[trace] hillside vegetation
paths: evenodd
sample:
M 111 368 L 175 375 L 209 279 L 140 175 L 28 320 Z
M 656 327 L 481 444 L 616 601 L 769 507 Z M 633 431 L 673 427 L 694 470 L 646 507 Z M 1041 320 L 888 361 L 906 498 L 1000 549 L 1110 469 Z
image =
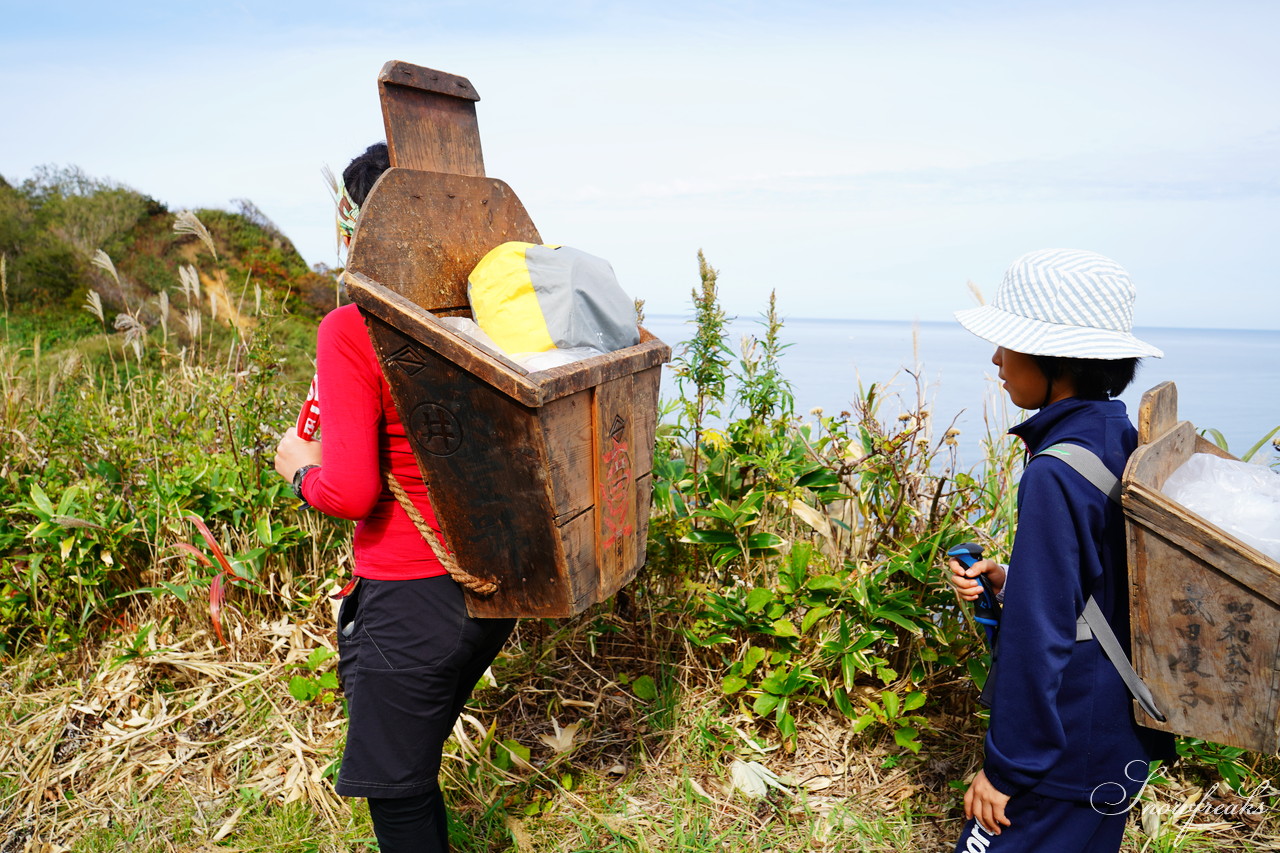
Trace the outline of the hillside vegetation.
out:
M 0 185 L 0 280 L 5 298 L 0 347 L 0 721 L 0 850 L 364 851 L 373 845 L 365 811 L 332 793 L 344 729 L 329 594 L 350 575 L 349 524 L 302 510 L 270 464 L 278 433 L 293 421 L 310 377 L 315 318 L 336 300 L 332 276 L 307 270 L 290 245 L 247 201 L 236 211 L 171 212 L 143 195 L 66 170 L 47 170 L 20 186 Z M 941 581 L 946 547 L 969 539 L 1007 555 L 1020 455 L 994 424 L 979 471 L 957 469 L 949 413 L 935 413 L 917 385 L 864 387 L 846 412 L 797 414 L 786 378 L 777 306 L 766 306 L 757 335 L 731 347 L 714 269 L 699 257 L 689 341 L 673 343 L 678 389 L 664 405 L 656 456 L 648 565 L 622 595 L 571 620 L 524 620 L 461 720 L 444 769 L 456 851 L 890 851 L 947 849 L 962 825 L 960 796 L 979 759 L 984 720 L 975 698 L 989 661 L 968 612 Z M 1130 826 L 1125 850 L 1280 850 L 1274 758 L 1184 739 L 1184 758 L 1152 780 Z M 885 414 L 893 395 L 906 397 L 905 414 Z

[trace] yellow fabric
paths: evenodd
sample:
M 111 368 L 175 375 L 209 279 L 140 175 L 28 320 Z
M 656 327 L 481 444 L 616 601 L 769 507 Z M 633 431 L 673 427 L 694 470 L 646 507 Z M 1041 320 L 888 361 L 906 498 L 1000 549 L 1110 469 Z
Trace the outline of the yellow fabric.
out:
M 525 260 L 525 251 L 535 244 L 523 242 L 507 242 L 491 250 L 476 266 L 469 277 L 469 298 L 475 322 L 507 353 L 542 352 L 553 348 L 554 344 L 536 295 Z

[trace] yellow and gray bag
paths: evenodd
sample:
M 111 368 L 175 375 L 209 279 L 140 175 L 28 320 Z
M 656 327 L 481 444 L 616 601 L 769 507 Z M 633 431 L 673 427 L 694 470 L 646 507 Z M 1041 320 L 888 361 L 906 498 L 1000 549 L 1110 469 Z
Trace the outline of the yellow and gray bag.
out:
M 491 250 L 476 266 L 469 277 L 468 295 L 475 321 L 499 347 L 511 354 L 588 347 L 607 353 L 640 343 L 635 305 L 620 286 L 609 262 L 568 246 L 539 245 L 523 242 L 507 242 Z

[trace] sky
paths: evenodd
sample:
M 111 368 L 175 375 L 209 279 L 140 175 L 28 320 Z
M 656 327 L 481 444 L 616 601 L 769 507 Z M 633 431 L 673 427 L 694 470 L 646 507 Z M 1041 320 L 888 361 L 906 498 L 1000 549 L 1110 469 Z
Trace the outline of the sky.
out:
M 1280 3 L 1059 0 L 689 2 L 409 2 L 405 0 L 171 3 L 0 0 L 0 176 L 18 183 L 41 165 L 74 166 L 146 193 L 176 210 L 253 202 L 292 240 L 310 264 L 340 265 L 323 166 L 337 171 L 383 133 L 376 80 L 383 63 L 395 59 L 464 76 L 474 84 L 486 172 L 512 186 L 547 242 L 571 245 L 611 261 L 623 286 L 654 314 L 688 314 L 700 248 L 718 271 L 722 304 L 732 315 L 757 316 L 774 290 L 784 317 L 941 321 L 973 303 L 966 281 L 993 297 L 1004 268 L 1026 251 L 1051 247 L 1090 248 L 1128 267 L 1138 288 L 1136 326 L 1280 329 L 1274 294 L 1280 273 L 1280 50 Z

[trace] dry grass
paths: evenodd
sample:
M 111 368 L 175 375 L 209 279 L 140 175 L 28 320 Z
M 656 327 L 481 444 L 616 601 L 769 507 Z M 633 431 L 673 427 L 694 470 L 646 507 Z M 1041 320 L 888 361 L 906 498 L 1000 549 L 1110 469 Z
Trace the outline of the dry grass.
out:
M 497 668 L 499 686 L 482 690 L 460 723 L 443 775 L 470 850 L 814 850 L 946 850 L 960 829 L 956 783 L 974 770 L 981 728 L 971 716 L 965 685 L 938 685 L 939 695 L 955 695 L 934 714 L 921 758 L 903 755 L 889 744 L 852 731 L 834 715 L 806 717 L 795 751 L 787 750 L 745 715 L 724 715 L 714 679 L 655 614 L 598 613 L 565 622 L 523 621 Z M 288 692 L 288 679 L 316 648 L 332 646 L 332 616 L 326 601 L 318 601 L 309 615 L 263 621 L 229 613 L 230 647 L 216 648 L 208 630 L 112 637 L 53 666 L 49 655 L 33 655 L 6 669 L 0 706 L 6 732 L 0 744 L 0 852 L 82 850 L 363 850 L 368 823 L 333 791 L 327 772 L 339 756 L 344 729 L 340 703 L 298 702 Z M 1150 839 L 1133 826 L 1128 850 L 1280 850 L 1274 814 L 1248 820 L 1216 818 L 1202 806 L 1208 793 L 1175 771 L 1147 807 Z M 777 779 L 767 796 L 752 799 L 734 790 L 730 770 L 736 762 L 766 766 Z M 511 740 L 530 751 L 501 770 L 501 742 Z M 642 674 L 656 679 L 658 698 L 639 699 L 634 685 Z M 301 828 L 263 829 L 275 814 L 302 820 Z M 175 618 L 173 605 L 151 604 L 148 619 Z

